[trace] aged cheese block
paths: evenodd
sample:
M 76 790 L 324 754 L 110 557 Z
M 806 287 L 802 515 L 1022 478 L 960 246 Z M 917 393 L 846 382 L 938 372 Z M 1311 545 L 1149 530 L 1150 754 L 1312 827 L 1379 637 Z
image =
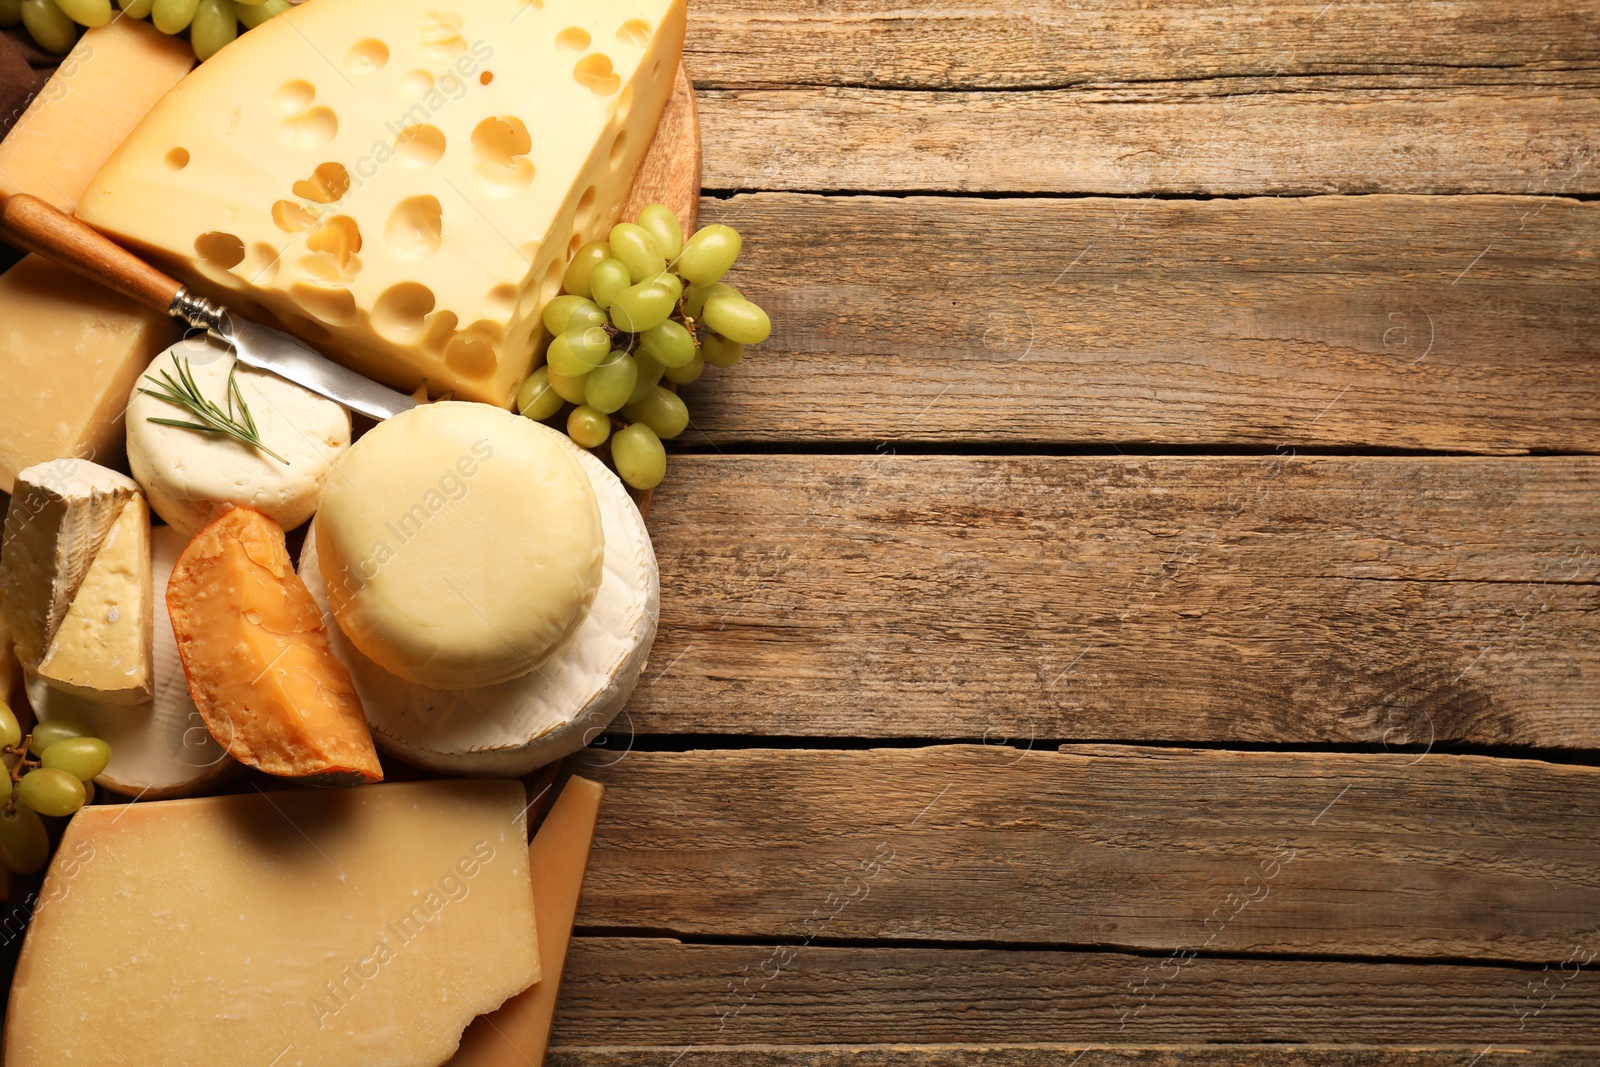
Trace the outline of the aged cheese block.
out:
M 293 570 L 281 528 L 259 512 L 237 507 L 204 529 L 186 547 L 173 570 L 166 596 L 168 612 L 192 697 L 213 737 L 238 761 L 273 775 L 327 779 L 331 782 L 379 781 L 383 777 L 359 701 L 346 669 L 330 652 L 317 606 Z
M 149 800 L 196 795 L 213 790 L 237 775 L 241 767 L 216 743 L 189 694 L 165 602 L 169 576 L 188 539 L 170 527 L 160 525 L 151 532 L 153 587 L 153 645 L 154 699 L 129 708 L 70 696 L 33 675 L 26 683 L 27 699 L 39 720 L 64 719 L 83 723 L 112 747 L 111 760 L 95 784 L 128 796 Z
M 111 704 L 131 705 L 147 702 L 153 697 L 152 636 L 153 588 L 149 509 L 143 497 L 137 494 L 126 503 L 96 555 L 38 667 L 39 677 L 63 692 Z
M 44 884 L 21 954 L 9 1003 L 4 1054 L 7 1067 L 77 1064 L 181 1065 L 185 1067 L 434 1067 L 450 1058 L 465 1024 L 541 978 L 520 785 L 511 782 L 433 781 L 334 791 L 290 791 L 86 808 L 70 821 Z
M 194 64 L 194 54 L 183 39 L 166 36 L 144 21 L 120 17 L 109 23 L 86 31 L 0 144 L 0 197 L 28 192 L 71 214 L 89 181 L 162 96 L 182 79 Z
M 162 313 L 146 309 L 38 256 L 27 256 L 0 277 L 0 376 L 8 402 L 0 404 L 0 491 L 12 492 L 16 475 L 25 468 L 64 457 L 92 460 L 107 466 L 118 466 L 123 455 L 124 408 L 135 382 L 154 356 L 181 336 L 178 327 Z M 13 397 L 27 398 L 25 403 L 10 402 Z
M 559 992 L 561 976 L 586 869 L 603 789 L 599 784 L 576 776 L 570 779 L 529 846 L 529 864 L 540 931 L 541 982 L 469 1025 L 450 1067 L 524 1067 L 542 1064 Z
M 0 544 L 0 595 L 18 658 L 25 668 L 36 669 L 78 593 L 92 563 L 128 503 L 140 494 L 137 485 L 124 475 L 84 460 L 62 459 L 30 467 L 19 474 L 6 516 L 3 540 Z
M 660 590 L 657 566 L 644 521 L 623 485 L 596 457 L 572 444 L 563 434 L 540 427 L 566 448 L 585 469 L 599 503 L 605 542 L 604 568 L 598 593 L 579 627 L 531 673 L 498 685 L 452 690 L 416 685 L 381 668 L 357 650 L 334 623 L 327 626 L 333 650 L 348 667 L 380 749 L 413 763 L 450 774 L 519 775 L 580 750 L 602 732 L 621 710 L 645 667 L 657 628 Z M 301 557 L 300 572 L 320 606 L 328 610 L 314 526 Z
M 339 628 L 364 655 L 390 672 L 422 686 L 469 688 L 497 684 L 528 674 L 581 623 L 600 585 L 605 542 L 592 484 L 560 433 L 509 412 L 480 404 L 447 402 L 421 406 L 377 425 L 337 462 L 315 520 L 320 572 Z
M 685 0 L 588 0 L 582 3 L 505 0 L 316 0 L 261 25 L 196 70 L 158 104 L 92 182 L 79 203 L 79 216 L 133 245 L 196 287 L 249 315 L 268 317 L 361 372 L 407 391 L 425 382 L 433 393 L 509 406 L 542 341 L 541 311 L 557 292 L 571 252 L 615 223 L 670 92 L 684 39 Z
M 351 422 L 348 410 L 277 376 L 237 364 L 229 349 L 216 341 L 185 341 L 156 357 L 128 399 L 127 448 L 132 474 L 145 492 L 153 509 L 168 523 L 191 537 L 235 505 L 264 512 L 286 530 L 293 530 L 311 518 L 334 460 L 350 446 Z M 231 372 L 265 446 L 283 461 L 225 435 L 206 435 L 149 421 L 153 418 L 189 420 L 186 411 L 143 391 L 163 374 L 177 376 L 181 360 L 204 397 L 225 406 Z

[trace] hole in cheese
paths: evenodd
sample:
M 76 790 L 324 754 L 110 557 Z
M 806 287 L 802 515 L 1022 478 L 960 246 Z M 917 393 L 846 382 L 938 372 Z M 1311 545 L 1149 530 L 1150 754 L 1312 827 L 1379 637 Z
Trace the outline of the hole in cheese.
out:
M 443 156 L 446 149 L 446 138 L 442 131 L 431 125 L 423 124 L 408 127 L 402 130 L 395 141 L 395 153 L 402 164 L 413 169 L 423 169 L 435 163 Z
M 316 89 L 309 81 L 297 79 L 282 84 L 273 94 L 273 104 L 284 116 L 294 116 L 308 109 L 315 100 Z
M 336 203 L 349 192 L 351 181 L 346 168 L 337 162 L 325 162 L 316 167 L 310 179 L 296 181 L 292 187 L 293 194 L 316 203 L 329 204 Z
M 608 96 L 617 92 L 621 86 L 621 78 L 615 73 L 610 57 L 601 52 L 581 58 L 574 68 L 574 77 L 577 82 L 598 95 Z
M 461 33 L 463 22 L 461 16 L 453 13 L 435 11 L 425 15 L 419 43 L 423 51 L 443 58 L 452 59 L 467 51 L 468 45 Z
M 526 156 L 532 151 L 532 142 L 525 123 L 513 116 L 495 116 L 482 120 L 475 128 L 471 138 L 477 163 L 473 172 L 480 186 L 490 195 L 509 196 L 526 188 L 534 178 L 534 166 Z
M 453 336 L 459 322 L 458 315 L 449 311 L 439 311 L 427 317 L 424 333 L 420 341 L 420 346 L 424 352 L 436 358 L 442 357 L 447 344 Z
M 484 378 L 492 374 L 498 362 L 496 352 L 500 331 L 497 324 L 481 319 L 456 335 L 447 346 L 445 358 L 447 365 L 455 372 L 469 378 Z
M 594 185 L 589 185 L 584 191 L 577 204 L 574 222 L 575 228 L 579 231 L 586 231 L 593 221 L 597 190 Z
M 175 147 L 166 154 L 164 161 L 167 167 L 175 171 L 181 170 L 188 166 L 190 159 L 190 154 L 185 148 Z
M 403 282 L 390 287 L 377 298 L 371 316 L 372 325 L 381 335 L 398 343 L 410 343 L 423 331 L 427 316 L 433 311 L 436 302 L 434 293 L 427 286 L 414 282 Z
M 409 72 L 402 78 L 402 85 L 408 94 L 414 97 L 422 97 L 434 88 L 435 82 L 433 75 L 427 71 L 418 69 Z
M 253 284 L 261 285 L 270 284 L 276 277 L 281 258 L 280 252 L 270 244 L 258 241 L 251 246 L 248 257 L 239 272 Z
M 317 106 L 282 121 L 279 126 L 279 141 L 287 147 L 298 150 L 309 151 L 324 147 L 333 140 L 338 130 L 338 120 L 334 110 L 325 106 Z
M 386 64 L 390 55 L 388 47 L 381 41 L 376 39 L 367 39 L 354 44 L 347 53 L 345 59 L 345 65 L 351 72 L 360 75 L 369 75 L 379 72 Z
M 485 71 L 480 74 L 479 79 L 480 84 L 486 86 L 492 83 L 494 76 L 493 72 L 489 71 Z
M 560 32 L 556 38 L 557 46 L 574 53 L 581 53 L 587 50 L 591 42 L 591 35 L 583 29 L 578 27 L 570 27 Z
M 502 284 L 491 289 L 485 298 L 485 310 L 492 318 L 507 319 L 514 315 L 518 293 L 517 287 L 510 284 Z
M 214 231 L 202 234 L 194 241 L 196 253 L 204 263 L 225 270 L 235 267 L 245 259 L 246 252 L 244 242 L 234 234 Z
M 582 236 L 575 233 L 569 241 L 566 256 L 567 263 L 569 264 L 581 248 L 583 243 Z
M 626 129 L 619 130 L 610 150 L 609 161 L 613 169 L 619 167 L 624 157 L 627 140 L 627 133 Z
M 402 260 L 415 261 L 432 255 L 439 247 L 442 236 L 442 208 L 438 200 L 430 194 L 408 198 L 397 205 L 391 214 L 385 229 L 385 242 L 391 254 Z
M 348 325 L 356 319 L 356 308 L 353 296 L 347 289 L 300 283 L 290 287 L 290 297 L 301 307 L 315 318 L 334 325 Z
M 271 212 L 274 222 L 280 230 L 288 233 L 301 232 L 310 228 L 315 222 L 315 216 L 304 207 L 292 201 L 280 200 L 274 204 Z
M 636 47 L 644 47 L 650 39 L 651 31 L 647 23 L 639 19 L 630 19 L 622 24 L 617 31 L 616 35 L 619 42 Z
M 342 272 L 354 273 L 350 268 L 354 254 L 362 249 L 362 237 L 355 219 L 345 215 L 335 215 L 323 220 L 307 237 L 307 247 L 313 251 L 326 253 L 334 258 Z

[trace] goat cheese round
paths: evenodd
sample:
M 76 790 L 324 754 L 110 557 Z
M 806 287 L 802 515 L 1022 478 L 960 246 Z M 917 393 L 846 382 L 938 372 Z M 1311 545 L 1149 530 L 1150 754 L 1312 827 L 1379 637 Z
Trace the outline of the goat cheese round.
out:
M 473 688 L 505 682 L 530 673 L 583 622 L 601 582 L 605 543 L 598 504 L 589 478 L 556 432 L 503 409 L 479 403 L 447 402 L 421 406 L 385 421 L 369 432 L 336 463 L 313 524 L 319 550 L 319 570 L 338 627 L 368 659 L 407 681 L 438 688 Z
M 131 471 L 155 511 L 171 526 L 190 537 L 235 506 L 258 509 L 288 531 L 305 523 L 314 513 L 332 465 L 351 445 L 350 413 L 340 405 L 276 376 L 237 363 L 229 348 L 213 340 L 182 341 L 156 358 L 136 385 L 126 412 L 127 448 Z M 234 438 L 151 422 L 155 418 L 195 423 L 194 412 L 145 392 L 166 389 L 164 375 L 181 387 L 186 372 L 201 397 L 228 413 L 230 372 L 264 446 L 280 459 Z M 244 422 L 236 401 L 233 418 Z
M 604 529 L 604 574 L 593 603 L 579 627 L 532 673 L 506 683 L 474 689 L 437 689 L 411 683 L 383 669 L 362 654 L 337 626 L 328 626 L 331 648 L 347 667 L 364 706 L 377 746 L 385 753 L 445 774 L 520 775 L 584 748 L 610 724 L 631 695 L 646 664 L 658 625 L 660 588 L 656 561 L 644 521 L 622 483 L 593 455 L 571 444 L 562 434 L 538 426 L 561 444 L 583 467 L 595 490 Z M 299 573 L 325 613 L 331 610 L 319 563 L 315 526 L 300 559 Z

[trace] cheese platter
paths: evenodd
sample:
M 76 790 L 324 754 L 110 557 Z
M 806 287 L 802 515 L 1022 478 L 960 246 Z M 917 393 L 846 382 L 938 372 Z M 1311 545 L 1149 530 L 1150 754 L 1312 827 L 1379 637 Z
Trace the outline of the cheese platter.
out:
M 726 278 L 742 242 L 729 226 L 699 227 L 700 133 L 693 86 L 682 64 L 684 0 L 610 0 L 582 5 L 504 0 L 266 0 L 260 5 L 202 0 L 179 26 L 171 4 L 30 1 L 27 31 L 69 54 L 0 148 L 0 238 L 33 253 L 0 276 L 0 370 L 36 393 L 38 410 L 0 412 L 0 488 L 9 494 L 0 566 L 0 858 L 17 879 L 9 905 L 28 927 L 9 994 L 4 1062 L 21 1065 L 102 1056 L 108 1040 L 128 1062 L 433 1065 L 540 1062 L 601 789 L 558 770 L 621 712 L 649 659 L 661 591 L 645 516 L 688 415 L 679 387 L 733 367 L 772 325 Z M 86 136 L 77 110 L 130 81 L 162 89 L 132 93 Z M 65 1010 L 49 979 L 71 972 L 77 996 Z M 246 932 L 294 918 L 292 937 Z M 129 980 L 164 991 L 129 1003 Z

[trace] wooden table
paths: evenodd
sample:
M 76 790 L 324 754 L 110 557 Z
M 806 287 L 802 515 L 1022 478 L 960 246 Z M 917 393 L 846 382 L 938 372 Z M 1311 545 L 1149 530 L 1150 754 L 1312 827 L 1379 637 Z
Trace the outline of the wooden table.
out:
M 630 714 L 582 764 L 609 787 L 553 1039 L 563 1067 L 1047 1064 L 1584 1064 L 1600 1052 L 1600 203 L 1600 3 L 1502 0 L 1107 0 L 885 4 L 878 0 L 693 0 L 688 59 L 703 109 L 706 221 L 729 221 L 747 236 L 737 282 L 772 310 L 777 335 L 742 367 L 687 389 L 695 421 L 651 514 L 665 593 L 661 637 Z

